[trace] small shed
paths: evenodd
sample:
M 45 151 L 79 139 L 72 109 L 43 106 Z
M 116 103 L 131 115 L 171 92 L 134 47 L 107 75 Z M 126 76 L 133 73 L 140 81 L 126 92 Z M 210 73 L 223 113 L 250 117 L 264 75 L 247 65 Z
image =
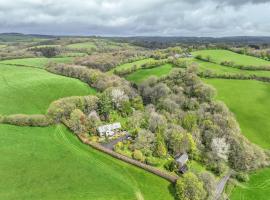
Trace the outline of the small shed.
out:
M 116 122 L 116 123 L 104 125 L 103 126 L 99 126 L 97 130 L 98 130 L 100 137 L 101 137 L 105 136 L 110 137 L 115 135 L 115 131 L 116 131 L 121 128 L 121 124 L 118 122 Z
M 186 164 L 189 158 L 187 153 L 185 153 L 181 155 L 176 157 L 175 159 L 177 163 L 179 168 L 179 172 L 181 173 L 185 173 L 188 169 L 188 168 Z

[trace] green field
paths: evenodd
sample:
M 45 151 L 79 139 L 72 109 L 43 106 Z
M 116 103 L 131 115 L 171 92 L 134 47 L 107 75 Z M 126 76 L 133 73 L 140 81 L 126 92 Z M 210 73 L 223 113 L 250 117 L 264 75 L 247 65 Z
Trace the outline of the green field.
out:
M 261 200 L 269 200 L 270 192 L 270 168 L 266 168 L 250 174 L 250 181 L 244 184 L 242 184 L 234 189 L 233 192 L 230 197 L 231 200 L 252 200 L 256 199 Z
M 65 47 L 72 49 L 86 49 L 91 50 L 96 48 L 96 47 L 95 43 L 91 42 L 83 42 L 81 43 L 76 43 L 68 45 Z
M 195 59 L 194 58 L 194 62 L 198 63 L 200 71 L 203 71 L 210 70 L 215 73 L 219 75 L 224 74 L 229 74 L 233 75 L 237 74 L 250 75 L 255 75 L 259 77 L 270 77 L 270 71 L 259 71 L 243 70 L 235 68 L 224 66 L 217 64 L 203 61 Z
M 270 66 L 270 62 L 262 59 L 250 56 L 238 54 L 227 50 L 200 50 L 202 51 L 196 51 L 191 53 L 194 55 L 200 55 L 204 58 L 207 58 L 205 57 L 210 56 L 213 62 L 220 63 L 223 61 L 233 61 L 235 64 L 247 66 Z
M 26 200 L 53 200 L 57 199 L 74 200 L 83 200 L 87 199 L 104 200 L 167 200 L 173 199 L 171 193 L 172 187 L 169 182 L 145 171 L 115 159 L 107 155 L 94 150 L 89 147 L 84 145 L 74 136 L 62 126 L 41 128 L 27 127 L 21 127 L 6 125 L 0 125 L 0 150 L 1 154 L 0 159 L 0 199 L 17 200 L 17 199 Z
M 218 94 L 217 99 L 224 101 L 229 108 L 235 115 L 240 125 L 243 134 L 252 142 L 264 148 L 270 149 L 270 123 L 269 119 L 270 113 L 270 84 L 258 81 L 250 80 L 234 80 L 212 79 L 206 79 L 205 82 L 214 86 L 217 90 Z
M 43 58 L 31 58 L 15 59 L 0 61 L 0 64 L 16 65 L 21 66 L 27 66 L 31 67 L 44 68 L 46 64 L 48 64 L 50 62 L 64 63 L 68 63 L 72 62 L 73 58 L 69 57 L 51 58 L 45 58 L 41 57 Z
M 4 65 L 0 65 L 0 114 L 15 114 L 19 113 L 28 114 L 32 114 L 45 113 L 47 109 L 51 102 L 58 99 L 62 97 L 80 95 L 92 94 L 96 91 L 92 89 L 87 85 L 78 80 L 65 77 L 53 74 L 41 69 L 26 67 L 21 67 Z
M 123 64 L 118 66 L 114 68 L 107 72 L 110 74 L 112 74 L 115 69 L 120 70 L 125 70 L 130 68 L 134 66 L 135 64 L 138 67 L 142 66 L 140 65 L 156 60 L 152 58 L 146 58 L 148 59 L 144 59 L 128 63 Z
M 147 69 L 140 69 L 130 74 L 126 77 L 126 79 L 132 82 L 139 83 L 151 76 L 154 76 L 161 77 L 161 76 L 169 74 L 169 73 L 172 69 L 173 68 L 171 64 L 166 64 L 158 67 Z
M 0 44 L 0 49 L 6 47 L 6 45 L 4 45 Z

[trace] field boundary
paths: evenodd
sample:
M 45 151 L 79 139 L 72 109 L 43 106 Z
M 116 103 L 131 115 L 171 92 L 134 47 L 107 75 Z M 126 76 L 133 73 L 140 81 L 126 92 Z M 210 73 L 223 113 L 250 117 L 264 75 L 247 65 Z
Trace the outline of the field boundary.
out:
M 145 170 L 149 172 L 167 180 L 171 182 L 172 183 L 176 183 L 179 177 L 175 175 L 171 175 L 165 172 L 163 172 L 158 169 L 140 162 L 125 156 L 115 152 L 100 145 L 96 143 L 91 141 L 86 137 L 82 135 L 77 135 L 80 141 L 87 145 L 92 147 L 97 150 L 107 154 L 115 158 L 123 161 L 129 164 L 131 164 L 135 166 Z

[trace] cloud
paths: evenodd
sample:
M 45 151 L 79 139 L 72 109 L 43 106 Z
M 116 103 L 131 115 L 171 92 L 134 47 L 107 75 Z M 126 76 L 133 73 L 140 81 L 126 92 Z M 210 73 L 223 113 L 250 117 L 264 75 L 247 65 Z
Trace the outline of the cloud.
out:
M 0 0 L 0 32 L 13 32 L 72 35 L 70 34 L 87 35 L 138 35 L 203 36 L 252 35 L 269 35 L 270 31 L 270 22 L 268 14 L 270 10 L 270 0 L 169 0 L 67 0 Z

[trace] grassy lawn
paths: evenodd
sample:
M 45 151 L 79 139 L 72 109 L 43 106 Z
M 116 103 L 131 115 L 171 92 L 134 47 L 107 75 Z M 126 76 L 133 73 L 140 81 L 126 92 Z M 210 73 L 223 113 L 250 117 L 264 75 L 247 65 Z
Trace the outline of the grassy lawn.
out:
M 89 147 L 84 145 L 73 135 L 65 128 L 61 126 L 55 127 L 37 128 L 31 127 L 21 127 L 6 125 L 0 125 L 0 150 L 1 154 L 0 159 L 0 199 L 17 200 L 17 199 L 26 200 L 52 200 L 56 199 L 75 200 L 95 199 L 96 200 L 139 200 L 143 199 L 148 200 L 172 200 L 171 190 L 172 186 L 169 182 L 145 171 L 115 159 L 107 155 L 94 150 Z
M 238 54 L 227 50 L 202 50 L 200 51 L 196 51 L 191 53 L 194 55 L 202 55 L 203 58 L 205 58 L 208 56 L 210 56 L 213 61 L 219 63 L 220 63 L 223 61 L 232 61 L 236 64 L 248 66 L 270 66 L 270 62 L 262 59 L 250 56 Z
M 92 42 L 81 42 L 83 43 L 78 43 L 70 44 L 66 46 L 67 48 L 76 49 L 89 49 L 87 50 L 95 49 L 96 47 L 96 45 Z
M 50 62 L 64 63 L 68 63 L 72 62 L 73 58 L 69 57 L 51 58 L 47 58 L 41 57 L 43 58 L 31 58 L 15 59 L 0 61 L 0 65 L 2 62 L 2 64 L 17 65 L 29 66 L 31 67 L 44 68 L 46 64 L 48 64 Z
M 115 69 L 120 70 L 125 70 L 130 68 L 134 66 L 135 64 L 138 67 L 142 65 L 143 64 L 147 63 L 151 61 L 152 61 L 156 60 L 152 58 L 146 58 L 148 59 L 144 59 L 129 63 L 126 63 L 118 66 L 114 68 L 107 72 L 110 74 L 113 74 L 113 72 Z
M 161 66 L 149 69 L 140 69 L 131 74 L 130 74 L 125 78 L 128 80 L 132 82 L 139 83 L 151 76 L 155 76 L 160 77 L 163 75 L 168 75 L 172 68 L 173 68 L 171 64 L 166 64 Z
M 212 79 L 205 79 L 205 82 L 214 86 L 217 90 L 218 94 L 217 99 L 224 101 L 229 108 L 235 115 L 240 125 L 243 134 L 252 142 L 259 145 L 264 148 L 270 149 L 270 123 L 269 119 L 270 113 L 270 84 L 262 82 L 251 80 L 234 80 Z
M 34 68 L 3 65 L 0 64 L 0 114 L 18 114 L 16 113 L 30 114 L 45 113 L 48 107 L 51 102 L 58 99 L 62 97 L 80 95 L 86 95 L 95 93 L 95 90 L 91 88 L 87 85 L 78 80 L 66 77 L 53 74 L 41 69 Z
M 250 75 L 254 75 L 264 77 L 270 77 L 270 71 L 256 71 L 246 70 L 242 70 L 235 68 L 223 66 L 221 65 L 208 62 L 202 61 L 195 59 L 194 58 L 194 62 L 198 63 L 200 71 L 204 71 L 209 70 L 213 71 L 214 73 L 221 74 L 239 74 Z
M 252 200 L 256 199 L 261 200 L 268 200 L 270 195 L 270 168 L 266 168 L 250 174 L 250 181 L 244 184 L 242 184 L 234 189 L 230 197 L 231 200 Z

